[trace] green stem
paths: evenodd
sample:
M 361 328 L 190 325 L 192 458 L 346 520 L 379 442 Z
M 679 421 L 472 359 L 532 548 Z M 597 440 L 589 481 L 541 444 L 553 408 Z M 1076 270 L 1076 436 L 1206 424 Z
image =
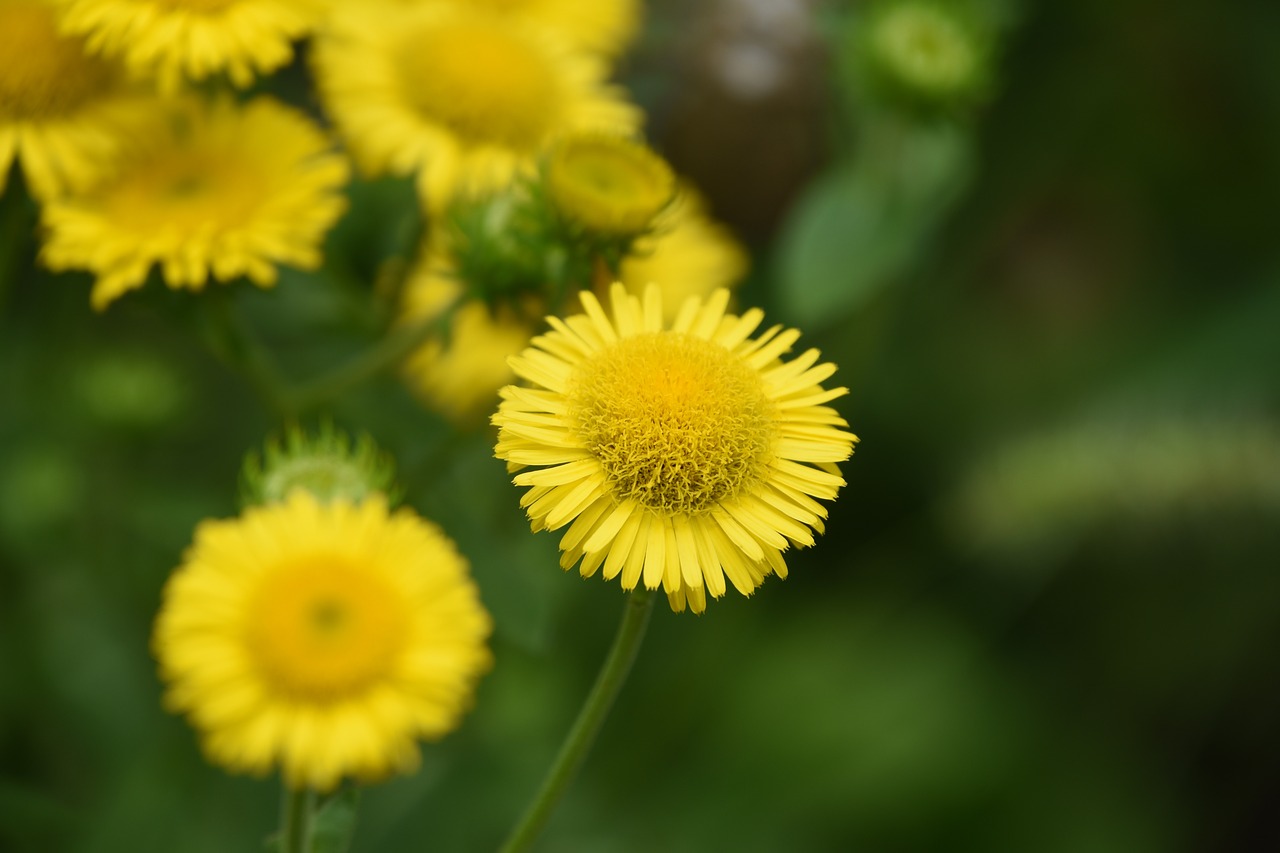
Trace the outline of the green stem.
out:
M 231 295 L 216 289 L 201 300 L 209 327 L 209 339 L 217 354 L 243 373 L 265 403 L 277 415 L 287 417 L 293 413 L 289 408 L 286 385 L 268 352 L 248 329 L 242 317 L 230 304 Z
M 654 591 L 639 589 L 630 594 L 611 648 L 588 696 L 539 790 L 522 817 L 501 848 L 502 853 L 516 853 L 527 849 L 540 832 L 569 784 L 581 766 L 630 671 L 644 636 L 655 597 Z
M 284 788 L 281 814 L 280 853 L 309 853 L 311 847 L 312 819 L 316 802 L 315 792 L 305 787 L 296 789 L 290 787 L 286 784 Z
M 289 409 L 294 413 L 303 413 L 365 382 L 394 367 L 429 339 L 447 329 L 463 299 L 459 298 L 438 316 L 413 326 L 402 327 L 391 331 L 375 344 L 329 373 L 303 383 L 292 390 L 287 399 Z
M 10 293 L 14 290 L 18 277 L 30 268 L 31 246 L 37 216 L 35 206 L 18 187 L 12 186 L 8 192 L 0 196 L 0 313 L 4 312 Z

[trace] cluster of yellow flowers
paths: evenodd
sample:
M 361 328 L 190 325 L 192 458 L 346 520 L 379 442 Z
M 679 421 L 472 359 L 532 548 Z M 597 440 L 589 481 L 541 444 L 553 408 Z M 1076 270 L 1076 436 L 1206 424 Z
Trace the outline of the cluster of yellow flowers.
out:
M 479 422 L 496 408 L 497 456 L 509 464 L 534 530 L 564 528 L 561 566 L 665 593 L 673 610 L 701 610 L 730 586 L 749 596 L 769 574 L 786 575 L 783 550 L 811 544 L 842 481 L 837 467 L 857 441 L 829 402 L 847 390 L 821 386 L 836 370 L 813 350 L 784 361 L 800 334 L 776 326 L 758 334 L 762 311 L 730 312 L 730 290 L 747 272 L 746 252 L 706 212 L 697 194 L 637 138 L 643 115 L 609 79 L 613 60 L 637 32 L 638 0 L 374 0 L 347 4 L 313 0 L 0 0 L 0 181 L 16 162 L 41 210 L 42 262 L 54 270 L 85 269 L 96 275 L 90 302 L 99 310 L 157 273 L 170 288 L 200 290 L 211 280 L 273 285 L 280 265 L 318 267 L 324 236 L 347 209 L 348 157 L 362 175 L 411 177 L 432 227 L 404 283 L 400 323 L 448 326 L 405 360 L 404 373 L 423 399 L 461 426 Z M 262 772 L 279 765 L 292 786 L 331 789 L 344 775 L 372 778 L 414 766 L 417 740 L 452 728 L 491 658 L 484 644 L 491 628 L 464 560 L 438 528 L 405 509 L 392 513 L 382 484 L 353 495 L 314 483 L 343 483 L 352 471 L 324 468 L 343 456 L 333 445 L 299 443 L 288 465 L 308 474 L 293 487 L 274 485 L 236 520 L 205 522 L 168 586 L 153 640 L 172 708 L 190 716 L 212 758 L 231 768 Z M 310 38 L 310 69 L 327 126 L 275 98 L 242 92 L 292 59 L 296 40 Z M 492 254 L 518 256 L 522 218 L 533 215 L 548 243 L 526 264 L 548 287 L 499 286 L 483 275 Z M 567 259 L 561 245 L 577 246 L 590 263 Z M 534 337 L 545 312 L 552 330 Z
M 32 195 L 41 202 L 42 261 L 54 270 L 85 269 L 96 275 L 91 302 L 99 309 L 144 282 L 154 266 L 170 287 L 200 289 L 212 278 L 225 282 L 245 276 L 262 287 L 274 284 L 280 263 L 310 268 L 320 264 L 319 242 L 347 207 L 341 191 L 350 169 L 319 126 L 299 110 L 264 95 L 240 103 L 229 94 L 200 95 L 196 83 L 222 73 L 241 88 L 292 58 L 291 40 L 313 31 L 324 22 L 327 4 L 313 0 L 172 3 L 159 0 L 0 0 L 0 183 L 16 159 Z

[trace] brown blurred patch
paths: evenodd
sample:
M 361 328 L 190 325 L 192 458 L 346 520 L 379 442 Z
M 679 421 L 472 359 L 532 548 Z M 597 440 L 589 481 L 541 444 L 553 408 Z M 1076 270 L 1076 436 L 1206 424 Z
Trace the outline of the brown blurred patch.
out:
M 695 7 L 691 21 L 669 57 L 677 80 L 658 107 L 663 116 L 655 141 L 681 173 L 692 179 L 707 196 L 716 215 L 751 243 L 768 241 L 800 189 L 821 168 L 826 157 L 830 99 L 827 78 L 827 53 L 814 24 L 817 0 L 716 0 Z

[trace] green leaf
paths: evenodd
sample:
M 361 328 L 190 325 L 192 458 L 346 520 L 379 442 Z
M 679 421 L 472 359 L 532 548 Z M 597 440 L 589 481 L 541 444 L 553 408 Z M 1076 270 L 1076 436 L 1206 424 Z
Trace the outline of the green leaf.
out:
M 324 801 L 313 818 L 311 853 L 346 853 L 350 848 L 356 825 L 356 817 L 360 794 L 359 788 L 349 787 L 338 792 Z
M 350 209 L 330 233 L 327 248 L 327 262 L 332 266 L 335 261 L 348 273 L 362 280 L 370 280 L 386 259 L 396 257 L 408 260 L 415 254 L 423 227 L 422 217 L 413 181 L 407 178 L 384 178 L 369 180 L 356 178 L 347 189 Z
M 816 182 L 802 199 L 781 238 L 778 265 L 779 304 L 790 319 L 809 328 L 833 323 L 865 303 L 901 277 L 923 252 L 924 245 L 966 184 L 970 168 L 969 139 L 960 131 L 944 126 L 923 127 L 883 127 L 868 131 L 858 162 L 834 170 Z
M 309 853 L 348 853 L 356 824 L 356 815 L 359 798 L 359 788 L 351 787 L 342 790 L 324 800 L 311 818 Z M 263 840 L 263 853 L 282 853 L 281 836 L 278 830 Z

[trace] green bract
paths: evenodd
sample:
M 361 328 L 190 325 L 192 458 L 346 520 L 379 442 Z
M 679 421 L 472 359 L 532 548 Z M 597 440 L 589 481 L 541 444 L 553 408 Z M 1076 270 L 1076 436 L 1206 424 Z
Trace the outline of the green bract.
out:
M 394 481 L 394 465 L 390 456 L 380 450 L 368 435 L 362 435 L 353 442 L 348 435 L 329 424 L 324 424 L 313 437 L 297 426 L 289 428 L 282 437 L 268 439 L 261 456 L 253 451 L 246 457 L 241 474 L 241 499 L 245 506 L 280 503 L 295 489 L 304 489 L 323 504 L 341 498 L 357 504 L 373 494 L 382 494 L 394 503 L 398 496 Z

